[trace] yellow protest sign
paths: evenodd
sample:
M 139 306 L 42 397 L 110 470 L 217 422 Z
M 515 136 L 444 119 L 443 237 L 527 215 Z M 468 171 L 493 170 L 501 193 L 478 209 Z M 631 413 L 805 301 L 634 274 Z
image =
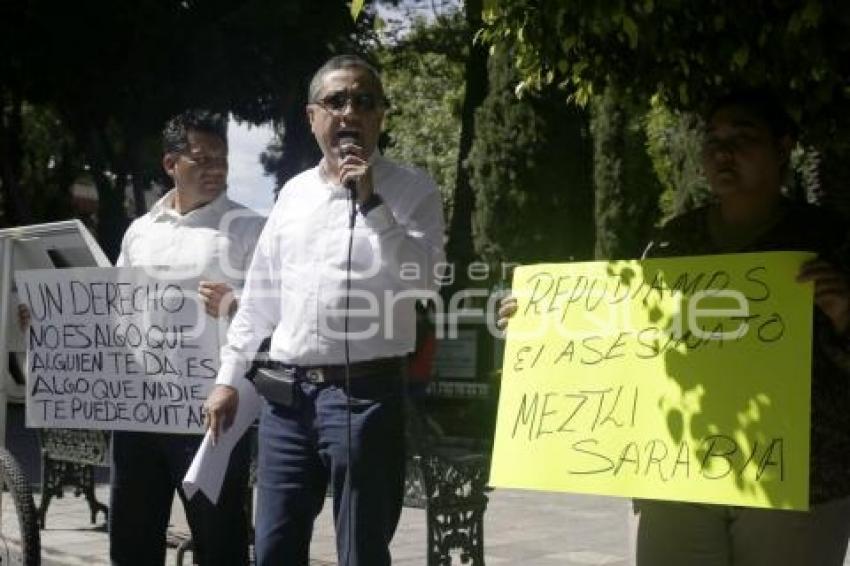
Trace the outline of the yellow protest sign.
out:
M 812 254 L 773 252 L 615 262 L 596 262 L 526 266 L 516 270 L 512 289 L 520 307 L 508 327 L 490 483 L 495 486 L 792 509 L 808 509 L 808 480 L 813 286 L 794 281 L 801 265 Z

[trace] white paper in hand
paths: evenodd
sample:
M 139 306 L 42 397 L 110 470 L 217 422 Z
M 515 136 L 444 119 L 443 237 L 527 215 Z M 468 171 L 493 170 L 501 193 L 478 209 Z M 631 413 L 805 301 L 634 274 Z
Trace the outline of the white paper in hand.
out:
M 185 496 L 190 500 L 199 490 L 213 503 L 217 502 L 223 483 L 232 451 L 237 443 L 259 415 L 262 400 L 257 394 L 252 382 L 243 378 L 235 384 L 239 396 L 237 409 L 232 426 L 219 436 L 217 444 L 213 445 L 211 434 L 208 430 L 182 483 Z

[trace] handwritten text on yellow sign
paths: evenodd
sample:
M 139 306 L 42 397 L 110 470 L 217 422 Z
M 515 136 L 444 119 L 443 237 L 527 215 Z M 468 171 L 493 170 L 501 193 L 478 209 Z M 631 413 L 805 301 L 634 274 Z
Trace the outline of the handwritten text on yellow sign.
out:
M 769 253 L 529 266 L 516 270 L 513 289 L 520 306 L 508 329 L 491 480 L 492 485 L 649 498 L 802 509 L 808 508 L 809 418 L 812 298 L 811 286 L 794 282 L 798 269 L 808 256 L 800 253 Z

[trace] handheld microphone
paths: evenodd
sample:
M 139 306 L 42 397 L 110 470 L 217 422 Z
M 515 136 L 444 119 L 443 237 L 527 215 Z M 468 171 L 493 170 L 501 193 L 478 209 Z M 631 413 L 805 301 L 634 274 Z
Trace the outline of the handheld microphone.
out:
M 359 144 L 359 136 L 352 132 L 344 132 L 338 139 L 340 150 L 340 157 L 343 159 L 354 153 L 350 146 Z M 349 190 L 352 194 L 356 194 L 357 182 L 355 179 L 351 179 L 345 182 L 345 188 Z

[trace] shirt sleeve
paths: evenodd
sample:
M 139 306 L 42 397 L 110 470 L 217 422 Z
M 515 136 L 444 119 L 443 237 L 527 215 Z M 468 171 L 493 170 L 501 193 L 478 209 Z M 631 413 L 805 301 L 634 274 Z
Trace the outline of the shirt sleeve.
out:
M 440 193 L 433 181 L 428 177 L 423 176 L 417 179 L 421 183 L 416 192 L 422 196 L 413 206 L 409 215 L 401 223 L 386 202 L 379 203 L 364 216 L 364 223 L 368 229 L 378 237 L 382 267 L 382 272 L 392 277 L 401 289 L 414 289 L 426 291 L 437 290 L 439 279 L 438 267 L 445 264 L 443 241 L 444 226 Z
M 272 333 L 280 319 L 280 287 L 276 232 L 273 212 L 261 233 L 248 269 L 237 312 L 228 329 L 226 345 L 221 349 L 221 365 L 215 383 L 231 386 L 244 377 L 263 340 Z
M 242 276 L 242 285 L 233 288 L 232 293 L 238 304 L 241 302 L 245 279 L 255 252 L 259 239 L 265 224 L 265 218 L 253 215 L 246 219 L 240 231 L 240 243 L 243 253 L 244 262 L 242 265 L 243 278 Z
M 115 267 L 130 267 L 130 262 L 128 253 L 129 245 L 134 233 L 134 222 L 127 229 L 122 239 L 119 256 L 115 263 Z

